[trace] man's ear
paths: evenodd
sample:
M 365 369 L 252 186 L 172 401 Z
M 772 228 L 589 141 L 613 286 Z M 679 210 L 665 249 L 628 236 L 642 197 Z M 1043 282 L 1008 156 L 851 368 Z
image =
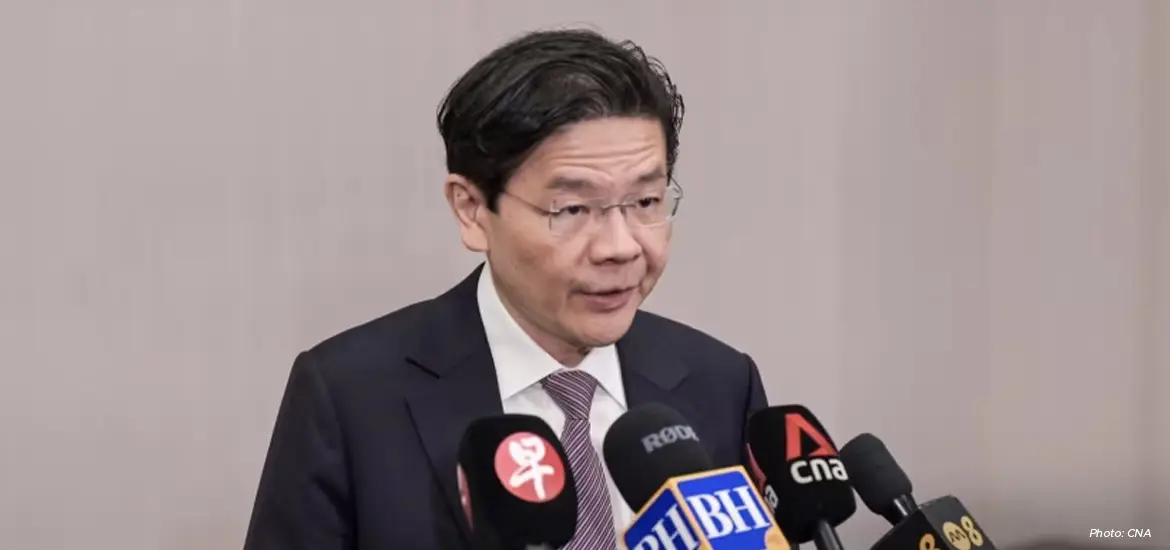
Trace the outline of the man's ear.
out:
M 488 215 L 487 206 L 482 194 L 472 181 L 458 174 L 448 174 L 444 184 L 444 192 L 447 200 L 458 223 L 462 241 L 466 248 L 474 252 L 487 252 L 488 248 L 487 231 L 483 224 L 483 216 Z

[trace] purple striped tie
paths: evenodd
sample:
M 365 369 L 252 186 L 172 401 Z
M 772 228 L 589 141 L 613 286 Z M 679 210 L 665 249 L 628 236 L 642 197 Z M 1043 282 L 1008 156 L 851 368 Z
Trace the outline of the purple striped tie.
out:
M 543 379 L 542 386 L 566 415 L 566 420 L 561 439 L 566 451 L 574 478 L 578 495 L 578 518 L 577 529 L 572 540 L 563 550 L 615 550 L 617 539 L 606 479 L 599 456 L 591 444 L 589 415 L 597 381 L 587 373 L 573 370 L 557 372 Z

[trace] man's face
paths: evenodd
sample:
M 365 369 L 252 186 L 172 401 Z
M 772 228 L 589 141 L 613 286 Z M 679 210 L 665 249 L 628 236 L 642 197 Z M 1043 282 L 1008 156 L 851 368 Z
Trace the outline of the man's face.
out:
M 508 182 L 494 215 L 481 207 L 475 215 L 500 293 L 510 312 L 534 339 L 556 356 L 576 349 L 614 344 L 629 328 L 636 310 L 653 289 L 667 262 L 671 228 L 670 222 L 647 226 L 636 223 L 633 209 L 624 217 L 620 209 L 603 209 L 598 206 L 645 203 L 666 194 L 667 180 L 664 136 L 659 121 L 645 118 L 607 118 L 570 125 L 540 144 Z M 570 208 L 552 221 L 537 209 L 556 210 Z

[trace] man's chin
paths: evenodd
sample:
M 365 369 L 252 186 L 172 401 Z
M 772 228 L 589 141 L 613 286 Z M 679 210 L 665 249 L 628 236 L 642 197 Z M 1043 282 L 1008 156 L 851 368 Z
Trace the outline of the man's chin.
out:
M 632 324 L 634 310 L 628 313 L 612 314 L 605 316 L 608 318 L 587 320 L 577 331 L 578 338 L 585 347 L 593 348 L 602 347 L 614 344 L 626 334 Z

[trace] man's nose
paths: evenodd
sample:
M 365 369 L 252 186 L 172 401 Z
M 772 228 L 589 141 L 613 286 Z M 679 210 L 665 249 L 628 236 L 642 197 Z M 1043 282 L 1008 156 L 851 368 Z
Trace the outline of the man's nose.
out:
M 622 263 L 632 261 L 638 258 L 642 252 L 642 246 L 634 236 L 632 227 L 621 208 L 615 208 L 605 214 L 589 249 L 594 263 Z

